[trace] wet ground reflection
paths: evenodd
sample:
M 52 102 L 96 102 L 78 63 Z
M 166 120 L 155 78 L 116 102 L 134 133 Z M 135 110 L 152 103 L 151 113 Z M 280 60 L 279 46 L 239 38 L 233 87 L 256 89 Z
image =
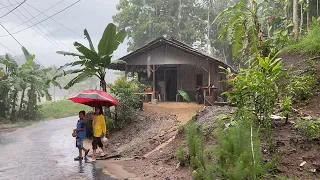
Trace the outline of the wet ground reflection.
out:
M 0 135 L 0 180 L 21 180 L 38 180 L 75 179 L 80 179 L 111 180 L 114 179 L 104 174 L 100 168 L 95 164 L 73 161 L 73 158 L 77 156 L 77 151 L 74 140 L 71 136 L 71 130 L 75 125 L 77 118 L 68 118 L 64 119 L 54 120 L 39 123 L 34 126 L 22 129 L 8 134 Z

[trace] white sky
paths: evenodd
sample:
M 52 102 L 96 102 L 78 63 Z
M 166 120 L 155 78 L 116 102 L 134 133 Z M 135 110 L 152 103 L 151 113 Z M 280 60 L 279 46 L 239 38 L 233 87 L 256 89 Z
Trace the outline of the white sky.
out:
M 53 21 L 49 19 L 42 23 L 19 33 L 14 34 L 14 36 L 22 45 L 26 47 L 29 52 L 36 55 L 36 59 L 45 66 L 55 65 L 59 66 L 74 60 L 72 57 L 65 57 L 55 53 L 59 50 L 70 51 L 70 49 L 76 52 L 73 46 L 73 42 L 76 41 L 87 45 L 87 41 L 74 34 Z M 112 22 L 112 15 L 117 14 L 116 6 L 120 0 L 83 0 L 52 18 L 79 34 L 83 36 L 83 31 L 86 27 L 94 43 L 97 45 L 107 24 Z M 12 33 L 25 28 L 46 18 L 48 18 L 44 15 L 40 15 L 26 24 L 19 27 L 16 27 L 24 22 L 21 21 L 32 18 L 31 13 L 34 17 L 40 13 L 25 4 L 24 4 L 8 15 L 0 19 L 0 22 Z M 11 36 L 0 37 L 0 42 L 16 53 L 11 52 L 7 49 L 0 45 L 0 54 L 10 53 L 14 55 L 22 54 L 20 46 Z M 44 11 L 61 0 L 27 0 L 26 2 L 40 11 Z M 65 0 L 44 14 L 48 16 L 52 15 L 78 0 Z M 17 4 L 17 2 L 21 2 L 24 0 L 0 0 L 0 16 L 4 15 L 10 10 L 5 7 L 11 4 Z M 126 50 L 127 46 L 125 41 L 115 53 L 115 57 L 120 57 L 126 54 Z M 43 37 L 55 39 L 53 40 L 60 45 L 56 47 Z M 7 35 L 7 32 L 0 26 L 0 36 Z M 39 35 L 36 31 L 41 32 L 44 36 Z M 48 33 L 47 28 L 52 34 Z M 21 20 L 17 17 L 18 16 L 23 19 Z M 27 11 L 31 12 L 29 15 Z M 24 14 L 27 18 L 23 17 Z

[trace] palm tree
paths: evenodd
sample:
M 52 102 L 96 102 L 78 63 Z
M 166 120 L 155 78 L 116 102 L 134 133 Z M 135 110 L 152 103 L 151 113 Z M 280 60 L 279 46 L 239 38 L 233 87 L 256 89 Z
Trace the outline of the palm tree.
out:
M 100 86 L 103 91 L 107 91 L 105 78 L 108 67 L 112 64 L 111 60 L 114 52 L 118 47 L 124 40 L 126 36 L 125 30 L 123 29 L 117 32 L 116 27 L 113 23 L 110 23 L 105 29 L 102 37 L 98 45 L 98 51 L 96 51 L 89 35 L 88 31 L 85 28 L 84 34 L 89 43 L 89 48 L 86 47 L 79 42 L 75 42 L 74 45 L 80 54 L 68 52 L 59 51 L 56 53 L 64 55 L 75 56 L 79 58 L 80 60 L 70 63 L 68 63 L 58 69 L 63 69 L 66 67 L 72 67 L 79 66 L 82 68 L 71 70 L 65 71 L 58 75 L 53 78 L 54 79 L 64 76 L 68 74 L 77 74 L 77 76 L 70 81 L 64 88 L 68 89 L 75 84 L 83 81 L 91 77 L 96 76 L 100 81 Z M 115 63 L 125 63 L 122 61 L 118 61 Z

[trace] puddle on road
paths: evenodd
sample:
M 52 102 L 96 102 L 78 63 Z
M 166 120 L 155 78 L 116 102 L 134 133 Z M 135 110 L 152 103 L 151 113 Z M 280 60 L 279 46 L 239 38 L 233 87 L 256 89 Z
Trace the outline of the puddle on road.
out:
M 137 178 L 136 175 L 132 174 L 125 170 L 121 164 L 118 163 L 123 162 L 124 162 L 128 160 L 132 160 L 132 158 L 126 158 L 128 159 L 114 160 L 108 160 L 98 161 L 99 164 L 102 168 L 103 166 L 103 171 L 104 173 L 109 175 L 114 178 L 121 179 L 136 180 L 140 180 L 140 178 Z

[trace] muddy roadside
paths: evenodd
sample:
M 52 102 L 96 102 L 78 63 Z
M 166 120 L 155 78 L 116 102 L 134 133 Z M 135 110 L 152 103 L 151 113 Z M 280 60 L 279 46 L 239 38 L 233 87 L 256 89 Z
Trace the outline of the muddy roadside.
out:
M 181 138 L 178 134 L 178 128 L 189 121 L 199 111 L 203 109 L 202 105 L 191 103 L 161 103 L 156 105 L 146 104 L 144 105 L 144 109 L 138 119 L 124 129 L 113 134 L 109 139 L 108 152 L 109 150 L 109 156 L 120 154 L 122 158 L 115 158 L 107 160 L 100 160 L 97 162 L 104 172 L 118 179 L 126 179 L 130 180 L 145 179 L 189 179 L 191 178 L 189 169 L 177 169 L 176 167 L 177 163 L 175 158 L 176 148 L 183 142 Z M 86 141 L 86 145 L 90 146 L 90 141 Z
M 149 179 L 192 180 L 192 169 L 188 167 L 180 168 L 176 159 L 176 150 L 180 147 L 186 147 L 186 142 L 183 134 L 178 134 L 178 130 L 180 125 L 189 121 L 187 120 L 183 121 L 179 120 L 179 112 L 183 113 L 190 112 L 192 110 L 184 111 L 175 111 L 174 104 L 171 104 L 170 114 L 163 113 L 165 108 L 157 108 L 154 106 L 147 106 L 137 121 L 123 130 L 114 134 L 110 139 L 110 144 L 109 149 L 110 153 L 121 154 L 123 158 L 116 158 L 104 161 L 98 161 L 99 165 L 107 173 L 113 175 L 119 179 Z M 273 129 L 272 134 L 276 144 L 275 150 L 278 158 L 274 174 L 285 178 L 310 179 L 318 179 L 320 170 L 320 157 L 316 155 L 319 150 L 319 139 L 311 140 L 307 139 L 296 129 L 294 119 L 287 124 L 283 120 L 274 121 L 272 125 Z M 214 131 L 216 125 L 214 120 L 221 114 L 232 114 L 235 110 L 235 108 L 227 106 L 222 107 L 215 106 L 211 107 L 207 107 L 197 114 L 197 107 L 188 115 L 196 115 L 196 123 L 205 127 L 209 134 Z M 208 135 L 205 140 L 206 147 L 213 145 L 217 142 L 214 136 Z M 268 154 L 262 146 L 262 152 L 264 160 L 272 159 L 272 154 Z M 306 163 L 302 166 L 301 167 L 301 163 Z M 270 179 L 271 177 L 265 178 Z

